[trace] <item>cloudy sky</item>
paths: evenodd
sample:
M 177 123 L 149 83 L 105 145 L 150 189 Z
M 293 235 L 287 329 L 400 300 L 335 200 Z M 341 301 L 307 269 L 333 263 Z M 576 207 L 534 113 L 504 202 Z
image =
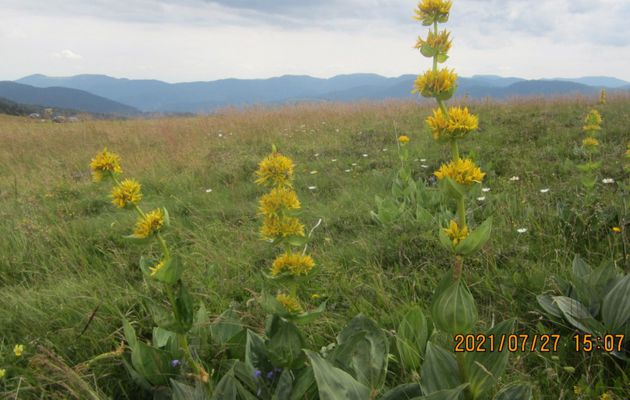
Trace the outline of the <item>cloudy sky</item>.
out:
M 320 77 L 328 77 L 343 73 L 370 72 L 390 76 L 419 72 L 429 67 L 429 61 L 413 49 L 416 37 L 427 30 L 411 18 L 417 1 L 411 0 L 52 0 L 0 0 L 0 80 L 11 80 L 35 73 L 57 76 L 93 73 L 132 78 L 152 78 L 173 82 L 229 78 L 262 78 L 287 74 L 305 74 Z M 454 0 L 451 18 L 446 27 L 453 32 L 454 45 L 448 65 L 454 67 L 460 75 L 491 74 L 529 78 L 573 77 L 605 74 L 630 81 L 630 0 Z

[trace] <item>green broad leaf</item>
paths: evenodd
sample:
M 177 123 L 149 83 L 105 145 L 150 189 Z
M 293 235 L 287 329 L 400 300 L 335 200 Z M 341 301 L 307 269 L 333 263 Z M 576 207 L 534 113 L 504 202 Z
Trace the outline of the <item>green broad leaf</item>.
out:
M 630 323 L 630 275 L 627 275 L 615 285 L 605 297 L 602 306 L 602 319 L 608 331 L 604 333 L 619 334 L 624 333 Z
M 533 400 L 533 395 L 531 385 L 520 383 L 517 384 L 511 384 L 503 388 L 498 392 L 494 398 L 494 400 Z
M 485 244 L 489 239 L 491 234 L 492 226 L 492 216 L 485 221 L 476 229 L 473 231 L 463 240 L 455 247 L 455 253 L 465 256 L 469 255 L 475 252 L 485 245 Z
M 440 182 L 440 186 L 443 190 L 445 194 L 455 199 L 456 200 L 461 198 L 465 196 L 468 192 L 468 188 L 464 185 L 458 183 L 449 177 L 444 177 Z
M 597 170 L 601 168 L 601 162 L 588 162 L 590 163 L 581 164 L 577 165 L 578 170 L 582 172 L 591 172 Z
M 152 334 L 152 344 L 158 348 L 162 348 L 166 347 L 169 343 L 169 341 L 177 341 L 177 334 L 159 327 L 154 327 Z
M 152 316 L 154 323 L 159 327 L 169 331 L 182 334 L 187 333 L 190 328 L 182 325 L 175 317 L 172 310 L 168 309 L 163 306 L 156 303 L 150 301 L 147 306 Z
M 595 319 L 584 305 L 578 301 L 568 297 L 562 296 L 554 296 L 553 298 L 554 302 L 562 312 L 565 319 L 575 327 L 582 331 L 596 335 L 603 333 L 603 327 L 600 322 Z
M 538 303 L 545 312 L 551 316 L 558 318 L 563 318 L 563 313 L 554 301 L 553 296 L 545 294 L 541 294 L 536 297 Z
M 290 236 L 286 238 L 286 242 L 290 244 L 292 246 L 299 247 L 303 247 L 308 242 L 308 238 L 304 236 Z
M 135 346 L 136 346 L 137 341 L 137 337 L 134 329 L 126 318 L 123 318 L 123 332 L 128 345 L 132 351 Z
M 587 280 L 592 270 L 592 269 L 580 256 L 576 254 L 572 263 L 572 272 L 574 277 L 585 281 Z
M 170 384 L 172 392 L 172 400 L 208 400 L 208 395 L 203 385 L 198 382 L 195 386 L 191 386 L 171 379 Z
M 339 356 L 336 360 L 345 368 L 353 372 L 354 377 L 360 382 L 374 390 L 380 390 L 384 383 L 387 371 L 389 348 L 389 341 L 384 331 L 371 319 L 363 315 L 359 314 L 347 324 L 337 337 L 338 344 L 335 355 Z
M 250 330 L 247 330 L 246 342 L 245 361 L 246 364 L 253 369 L 264 370 L 270 370 L 274 368 L 269 361 L 268 352 L 265 345 L 264 339 L 259 335 Z
M 222 313 L 210 326 L 210 330 L 213 341 L 218 345 L 223 346 L 229 343 L 235 337 L 244 331 L 244 325 L 236 312 L 230 308 Z
M 204 303 L 200 303 L 199 307 L 197 311 L 194 316 L 193 322 L 193 326 L 191 330 L 191 337 L 196 339 L 200 346 L 205 346 L 209 342 L 211 334 L 211 328 L 210 330 L 211 323 L 209 313 L 205 307 Z
M 137 371 L 133 367 L 126 357 L 122 359 L 125 368 L 131 377 L 133 382 L 134 382 L 143 389 L 147 391 L 153 390 L 153 385 L 149 382 Z
M 327 300 L 322 302 L 319 306 L 312 310 L 290 317 L 290 320 L 298 324 L 307 324 L 315 320 L 320 317 L 323 312 L 325 311 L 326 307 Z
M 296 368 L 303 364 L 305 360 L 302 350 L 305 346 L 305 341 L 300 331 L 294 324 L 275 315 L 272 315 L 268 324 L 266 333 L 268 338 L 266 345 L 269 358 L 274 367 L 291 368 Z
M 150 267 L 154 267 L 161 261 L 149 258 L 141 257 L 140 262 L 140 268 L 144 274 L 160 282 L 170 285 L 175 284 L 181 277 L 183 270 L 183 265 L 180 257 L 176 254 L 164 260 L 164 264 L 155 274 L 151 275 Z
M 276 384 L 276 388 L 273 395 L 273 400 L 289 400 L 292 390 L 293 382 L 293 378 L 291 370 L 285 369 L 280 375 Z
M 462 382 L 458 365 L 454 354 L 428 341 L 425 356 L 421 371 L 421 385 L 424 393 L 430 394 L 444 390 L 456 389 Z
M 425 43 L 421 46 L 420 51 L 423 56 L 430 58 L 434 57 L 437 53 L 437 50 Z
M 421 365 L 421 359 L 426 347 L 429 335 L 429 329 L 427 321 L 421 308 L 417 306 L 407 312 L 398 326 L 396 337 L 396 344 L 401 363 L 409 370 L 418 370 Z
M 411 400 L 420 396 L 422 396 L 422 390 L 420 384 L 416 383 L 409 383 L 400 385 L 390 390 L 383 395 L 379 400 Z
M 191 295 L 183 284 L 180 284 L 176 296 L 175 302 L 175 306 L 178 312 L 178 321 L 182 328 L 187 332 L 192 328 L 194 316 L 193 299 L 192 295 Z
M 436 97 L 439 100 L 446 101 L 450 99 L 453 96 L 457 89 L 457 84 L 455 84 L 452 89 L 443 93 Z
M 320 400 L 365 400 L 370 398 L 370 389 L 366 386 L 354 379 L 351 375 L 340 369 L 335 367 L 316 353 L 308 350 L 304 350 L 311 363 L 319 394 Z
M 452 241 L 444 230 L 445 229 L 440 229 L 438 235 L 440 243 L 445 249 L 453 253 L 455 253 L 455 249 Z
M 432 319 L 437 328 L 447 333 L 455 335 L 469 332 L 473 327 L 477 321 L 478 315 L 476 304 L 474 298 L 465 284 L 461 279 L 453 280 L 451 271 L 447 272 L 437 288 L 433 298 L 431 310 Z
M 243 386 L 245 388 L 251 393 L 256 393 L 259 387 L 259 383 L 254 375 L 255 370 L 245 363 L 235 359 L 232 368 L 234 375 Z
M 164 385 L 168 383 L 170 377 L 173 377 L 176 372 L 170 363 L 172 358 L 169 353 L 159 349 L 150 346 L 138 340 L 131 353 L 131 361 L 134 369 L 145 379 L 153 385 Z
M 468 384 L 466 383 L 456 387 L 456 388 L 438 391 L 428 395 L 419 397 L 411 400 L 460 400 L 461 395 L 468 386 Z
M 464 358 L 464 366 L 470 385 L 469 390 L 472 394 L 473 398 L 482 398 L 487 392 L 493 388 L 504 372 L 508 362 L 509 352 L 507 348 L 501 349 L 504 351 L 498 351 L 497 346 L 494 346 L 495 350 L 491 351 L 491 343 L 489 337 L 493 338 L 494 343 L 499 343 L 502 337 L 505 337 L 513 332 L 515 321 L 511 319 L 502 322 L 490 329 L 485 334 L 486 340 L 484 344 L 476 350 L 486 350 L 484 351 L 476 351 L 465 353 Z
M 223 376 L 215 388 L 212 394 L 211 400 L 257 400 L 257 397 L 248 391 L 235 376 L 234 371 L 231 370 Z
M 432 16 L 430 16 L 422 20 L 422 25 L 425 26 L 429 26 L 434 24 L 435 18 Z
M 162 210 L 163 210 L 164 218 L 164 227 L 168 228 L 169 226 L 170 228 L 170 217 L 167 209 L 163 207 Z
M 447 61 L 449 57 L 447 54 L 441 53 L 437 55 L 437 59 L 438 63 L 443 63 Z
M 312 368 L 310 366 L 300 369 L 296 374 L 291 393 L 289 400 L 299 400 L 315 398 L 317 397 L 317 386 Z
M 263 292 L 260 297 L 259 302 L 264 311 L 268 312 L 266 313 L 277 315 L 286 318 L 290 318 L 291 314 L 276 298 L 276 297 L 265 292 Z

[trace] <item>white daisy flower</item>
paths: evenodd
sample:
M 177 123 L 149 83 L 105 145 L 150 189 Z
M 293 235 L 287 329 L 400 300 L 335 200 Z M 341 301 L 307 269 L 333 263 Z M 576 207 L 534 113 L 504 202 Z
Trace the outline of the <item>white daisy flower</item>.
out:
M 427 160 L 423 158 L 419 160 L 422 162 L 426 162 Z
M 308 189 L 310 190 L 314 190 L 318 187 L 314 186 L 308 186 Z
M 508 180 L 513 181 L 518 181 L 521 179 L 517 176 L 513 176 Z
M 540 189 L 540 193 L 547 193 L 551 190 L 548 188 L 543 188 L 545 189 Z
M 313 175 L 318 173 L 318 171 L 316 170 L 314 170 L 309 172 L 311 173 L 309 174 Z
M 336 159 L 332 159 L 331 162 L 335 162 L 338 160 Z
M 319 157 L 319 153 L 315 153 L 314 155 L 315 157 Z
M 425 169 L 428 169 L 430 167 L 427 165 L 422 164 L 421 167 Z
M 480 201 L 484 201 L 486 198 L 485 196 L 481 196 L 476 198 L 478 199 L 476 200 Z
M 344 172 L 348 173 L 351 172 L 351 169 L 346 169 Z
M 359 164 L 355 163 L 350 164 L 353 166 L 357 166 Z
M 484 187 L 483 189 L 482 187 L 482 192 L 487 193 L 488 191 L 489 193 L 491 189 L 486 187 Z
M 602 183 L 607 184 L 611 184 L 615 182 L 614 179 L 610 178 L 604 178 L 603 180 L 602 178 Z
M 211 190 L 213 189 L 209 188 L 205 190 L 206 193 L 210 193 L 213 191 Z
M 382 150 L 383 152 L 387 152 L 389 150 L 387 148 L 383 148 Z
M 520 228 L 516 230 L 518 231 L 517 232 L 520 234 L 526 233 L 529 230 L 526 228 Z
M 368 155 L 369 154 L 365 153 L 361 156 L 366 157 L 368 157 Z

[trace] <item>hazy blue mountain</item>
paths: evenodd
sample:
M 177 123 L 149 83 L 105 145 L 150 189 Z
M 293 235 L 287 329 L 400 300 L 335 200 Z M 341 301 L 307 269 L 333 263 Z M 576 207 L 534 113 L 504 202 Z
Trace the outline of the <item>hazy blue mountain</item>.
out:
M 416 75 L 403 75 L 399 77 L 389 78 L 374 74 L 348 74 L 326 79 L 303 76 L 289 75 L 267 79 L 228 79 L 206 82 L 168 83 L 156 80 L 135 80 L 97 75 L 82 75 L 58 78 L 41 75 L 32 75 L 21 79 L 16 82 L 44 88 L 54 86 L 82 90 L 148 112 L 210 112 L 222 107 L 307 101 L 345 101 L 378 100 L 393 98 L 417 98 L 411 92 Z M 606 77 L 584 77 L 577 80 L 594 83 L 590 85 L 569 79 L 545 80 L 525 80 L 520 78 L 491 75 L 476 75 L 469 78 L 459 77 L 458 96 L 507 98 L 516 96 L 535 95 L 593 94 L 607 83 L 609 88 L 619 88 L 624 81 Z
M 630 82 L 611 77 L 582 77 L 580 78 L 558 78 L 553 80 L 567 81 L 574 82 L 586 85 L 591 86 L 602 88 L 602 87 L 609 88 L 621 88 L 625 86 L 630 86 Z
M 80 90 L 62 87 L 53 87 L 41 88 L 19 83 L 7 81 L 0 81 L 0 96 L 7 99 L 20 104 L 45 106 L 55 108 L 70 109 L 92 113 L 120 115 L 129 115 L 138 114 L 139 110 L 121 103 Z

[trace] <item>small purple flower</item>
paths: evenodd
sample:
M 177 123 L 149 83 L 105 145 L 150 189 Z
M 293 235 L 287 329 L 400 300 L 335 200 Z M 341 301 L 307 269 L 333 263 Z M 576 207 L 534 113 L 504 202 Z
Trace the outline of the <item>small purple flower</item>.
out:
M 268 380 L 272 380 L 274 376 L 274 372 L 273 371 L 269 371 L 267 374 L 267 378 Z
M 176 368 L 180 366 L 181 365 L 181 361 L 177 359 L 173 359 L 171 362 L 171 366 L 174 368 Z
M 262 372 L 259 370 L 255 370 L 254 374 L 253 374 L 255 378 L 260 378 L 262 376 Z

